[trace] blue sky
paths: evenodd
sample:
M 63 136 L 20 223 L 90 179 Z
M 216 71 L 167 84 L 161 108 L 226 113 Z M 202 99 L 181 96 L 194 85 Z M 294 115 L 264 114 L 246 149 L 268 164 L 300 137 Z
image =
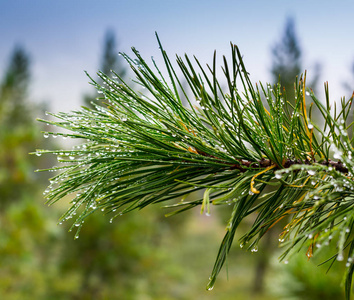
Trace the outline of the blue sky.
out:
M 349 94 L 342 86 L 343 81 L 353 81 L 349 70 L 354 60 L 353 17 L 354 1 L 279 1 L 232 1 L 220 0 L 216 1 L 156 0 L 145 1 L 123 0 L 110 1 L 70 0 L 51 1 L 47 0 L 0 0 L 0 72 L 4 69 L 11 52 L 16 44 L 22 45 L 31 54 L 33 77 L 32 98 L 38 101 L 47 101 L 54 112 L 79 108 L 82 103 L 82 95 L 90 89 L 84 69 L 93 74 L 98 70 L 104 34 L 108 28 L 114 30 L 119 42 L 119 51 L 130 53 L 130 47 L 135 46 L 145 58 L 153 56 L 158 59 L 159 53 L 154 33 L 157 31 L 167 52 L 173 57 L 175 53 L 182 55 L 186 53 L 196 55 L 204 63 L 210 62 L 215 48 L 220 56 L 224 54 L 229 55 L 229 41 L 237 44 L 244 55 L 246 65 L 253 81 L 270 81 L 271 48 L 281 37 L 287 17 L 293 17 L 303 53 L 303 68 L 308 70 L 309 77 L 316 61 L 322 64 L 321 86 L 324 81 L 329 81 L 331 95 L 334 100 Z

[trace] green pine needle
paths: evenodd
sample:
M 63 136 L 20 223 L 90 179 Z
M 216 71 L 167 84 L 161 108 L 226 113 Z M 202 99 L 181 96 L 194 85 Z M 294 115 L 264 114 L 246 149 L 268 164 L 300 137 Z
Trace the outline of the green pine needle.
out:
M 306 74 L 294 83 L 296 101 L 289 101 L 280 85 L 252 84 L 237 46 L 231 44 L 232 59 L 229 63 L 224 56 L 220 77 L 217 70 L 215 52 L 212 65 L 204 69 L 195 57 L 196 68 L 188 56 L 177 58 L 177 65 L 186 84 L 184 86 L 158 39 L 165 66 L 166 77 L 153 60 L 149 65 L 134 48 L 135 60 L 122 53 L 135 75 L 134 83 L 127 83 L 115 73 L 116 81 L 99 72 L 103 84 L 99 85 L 90 77 L 91 81 L 106 103 L 105 107 L 96 105 L 95 109 L 83 108 L 76 112 L 52 114 L 58 121 L 39 120 L 70 131 L 70 134 L 49 132 L 44 135 L 56 135 L 78 139 L 82 142 L 71 150 L 37 150 L 37 154 L 48 153 L 56 155 L 62 167 L 53 167 L 48 171 L 63 171 L 52 178 L 46 193 L 47 203 L 52 204 L 68 195 L 72 195 L 71 206 L 59 221 L 75 218 L 72 228 L 80 229 L 86 217 L 99 209 L 114 218 L 130 211 L 160 202 L 171 208 L 177 208 L 170 215 L 200 206 L 202 212 L 209 214 L 211 205 L 230 205 L 230 219 L 213 268 L 207 288 L 212 288 L 230 250 L 237 228 L 244 218 L 253 213 L 257 217 L 248 232 L 240 240 L 240 244 L 256 252 L 258 242 L 266 232 L 281 220 L 287 223 L 279 239 L 281 245 L 286 246 L 282 259 L 303 248 L 310 258 L 319 246 L 334 242 L 338 248 L 337 260 L 347 259 L 346 294 L 349 300 L 353 270 L 354 246 L 352 235 L 354 219 L 353 140 L 351 114 L 353 97 L 347 103 L 343 98 L 340 108 L 334 111 L 330 105 L 328 88 L 325 84 L 326 105 L 322 104 L 306 86 Z M 186 201 L 186 197 L 196 191 L 204 191 L 204 197 Z M 320 112 L 321 119 L 315 122 L 312 118 L 312 106 Z M 311 109 L 306 100 L 311 99 Z

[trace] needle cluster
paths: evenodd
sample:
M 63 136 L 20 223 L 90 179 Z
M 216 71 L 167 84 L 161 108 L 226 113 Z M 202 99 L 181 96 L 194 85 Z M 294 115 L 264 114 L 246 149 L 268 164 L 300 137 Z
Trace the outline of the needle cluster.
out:
M 79 231 L 86 217 L 96 211 L 104 211 L 111 219 L 134 210 L 158 203 L 175 209 L 170 215 L 199 206 L 202 213 L 210 214 L 212 205 L 230 205 L 230 218 L 207 287 L 212 288 L 229 252 L 237 229 L 243 219 L 250 215 L 255 215 L 253 225 L 240 240 L 241 246 L 256 252 L 260 239 L 282 219 L 286 224 L 279 238 L 280 244 L 286 248 L 281 258 L 285 260 L 293 253 L 303 249 L 310 258 L 322 245 L 335 244 L 338 253 L 331 259 L 347 260 L 346 289 L 349 298 L 354 262 L 353 226 L 354 218 L 354 170 L 351 113 L 353 97 L 347 102 L 343 99 L 339 105 L 331 104 L 327 84 L 325 84 L 325 100 L 323 104 L 306 85 L 306 74 L 294 81 L 295 99 L 288 99 L 280 84 L 274 85 L 251 82 L 238 47 L 231 43 L 231 62 L 223 57 L 221 76 L 217 75 L 216 52 L 211 65 L 204 68 L 196 57 L 192 60 L 187 56 L 176 58 L 179 76 L 158 39 L 165 66 L 163 73 L 152 58 L 151 67 L 133 47 L 134 59 L 122 53 L 135 75 L 134 83 L 127 83 L 115 73 L 115 80 L 99 72 L 103 85 L 91 80 L 106 105 L 67 113 L 51 114 L 57 121 L 39 120 L 67 130 L 71 133 L 49 132 L 44 134 L 78 139 L 81 143 L 70 150 L 37 150 L 37 154 L 50 153 L 56 155 L 61 165 L 48 171 L 62 171 L 52 178 L 46 193 L 47 203 L 52 204 L 68 195 L 73 195 L 72 204 L 59 222 L 74 218 L 73 228 Z M 203 192 L 201 197 L 186 197 L 197 191 Z M 316 122 L 312 112 L 317 111 Z

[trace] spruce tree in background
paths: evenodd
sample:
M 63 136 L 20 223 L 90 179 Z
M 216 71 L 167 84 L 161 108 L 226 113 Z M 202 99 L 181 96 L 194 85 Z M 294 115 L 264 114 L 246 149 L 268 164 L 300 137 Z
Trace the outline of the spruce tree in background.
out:
M 103 49 L 103 54 L 102 54 L 100 70 L 102 73 L 107 74 L 107 76 L 111 78 L 113 75 L 112 71 L 119 75 L 119 77 L 124 78 L 126 71 L 125 67 L 122 65 L 121 60 L 118 53 L 119 53 L 114 32 L 112 30 L 108 30 L 105 35 Z M 96 92 L 91 95 L 85 95 L 84 100 L 85 106 L 92 108 L 95 107 L 90 103 L 94 102 L 101 105 L 99 100 L 98 102 Z M 103 83 L 99 77 L 97 79 L 100 84 Z
M 105 35 L 104 50 L 102 58 L 101 66 L 101 70 L 104 74 L 108 74 L 109 77 L 111 77 L 112 71 L 116 72 L 119 76 L 123 78 L 126 73 L 126 71 L 119 58 L 118 50 L 114 32 L 112 30 L 108 30 Z
M 281 258 L 285 263 L 293 253 L 301 251 L 310 258 L 328 244 L 337 244 L 336 252 L 330 260 L 346 261 L 346 295 L 349 299 L 354 263 L 354 241 L 351 237 L 354 230 L 354 186 L 353 135 L 352 124 L 346 123 L 352 108 L 352 98 L 347 102 L 343 101 L 333 109 L 329 101 L 328 85 L 325 86 L 325 105 L 320 102 L 312 90 L 306 87 L 306 73 L 293 81 L 294 98 L 284 98 L 282 84 L 252 84 L 238 47 L 231 44 L 232 59 L 229 63 L 224 56 L 222 72 L 227 83 L 226 91 L 222 89 L 217 75 L 216 54 L 211 66 L 203 68 L 195 58 L 196 68 L 188 56 L 177 58 L 177 63 L 194 98 L 189 97 L 160 42 L 159 44 L 166 67 L 167 80 L 153 60 L 153 69 L 134 48 L 135 59 L 123 55 L 136 76 L 136 81 L 150 92 L 148 96 L 136 91 L 117 74 L 118 81 L 102 73 L 98 74 L 104 84 L 91 80 L 108 106 L 98 106 L 94 109 L 84 108 L 76 112 L 53 114 L 59 121 L 40 120 L 71 131 L 70 137 L 83 142 L 71 150 L 37 150 L 38 154 L 49 153 L 56 155 L 63 165 L 49 170 L 63 172 L 52 178 L 47 195 L 48 203 L 52 204 L 68 195 L 74 195 L 70 207 L 60 221 L 75 219 L 71 229 L 76 229 L 78 234 L 86 218 L 96 211 L 103 211 L 112 221 L 123 214 L 159 203 L 175 209 L 169 215 L 180 213 L 199 206 L 201 213 L 213 214 L 213 205 L 224 205 L 229 208 L 230 218 L 207 287 L 212 289 L 230 251 L 237 230 L 243 219 L 253 217 L 251 227 L 239 240 L 240 246 L 257 253 L 259 241 L 282 219 L 286 224 L 278 239 L 285 250 Z M 312 107 L 316 107 L 321 114 L 323 126 L 313 121 Z M 203 196 L 196 199 L 187 198 L 196 191 L 203 191 Z M 182 104 L 179 88 L 188 101 L 187 107 Z M 306 105 L 306 95 L 312 98 L 312 105 Z M 263 105 L 262 98 L 266 99 L 268 109 Z M 63 135 L 56 131 L 47 134 Z
M 272 48 L 272 62 L 271 73 L 273 78 L 273 82 L 279 82 L 286 92 L 286 96 L 289 101 L 294 101 L 294 78 L 301 75 L 303 68 L 303 63 L 302 52 L 299 40 L 296 33 L 295 22 L 293 18 L 288 18 L 286 22 L 284 32 L 279 41 Z M 320 63 L 316 63 L 314 69 L 313 74 L 311 74 L 312 80 L 308 85 L 314 90 L 318 82 L 321 69 Z
M 10 57 L 8 66 L 1 75 L 0 88 L 0 237 L 1 241 L 0 246 L 1 267 L 0 278 L 0 294 L 2 299 L 28 299 L 27 295 L 36 299 L 41 299 L 44 288 L 43 282 L 50 282 L 54 272 L 50 262 L 53 256 L 53 250 L 56 246 L 57 236 L 51 229 L 53 223 L 51 219 L 59 216 L 40 205 L 43 198 L 43 189 L 48 181 L 49 174 L 34 173 L 35 169 L 41 168 L 46 164 L 52 164 L 53 160 L 49 158 L 43 164 L 43 157 L 30 157 L 28 152 L 33 151 L 33 147 L 55 147 L 48 139 L 43 140 L 39 132 L 42 128 L 35 121 L 35 115 L 42 114 L 41 109 L 30 102 L 29 88 L 31 81 L 31 61 L 29 55 L 23 47 L 16 46 Z
M 299 76 L 302 71 L 302 53 L 297 36 L 296 36 L 294 19 L 288 17 L 285 27 L 284 33 L 280 40 L 272 49 L 272 65 L 271 72 L 273 76 L 274 81 L 277 83 L 280 77 L 280 83 L 285 89 L 288 93 L 292 93 L 293 97 L 294 81 L 294 77 Z M 290 100 L 294 98 L 289 95 Z
M 4 127 L 22 126 L 31 121 L 31 117 L 29 113 L 24 113 L 28 107 L 27 101 L 28 95 L 28 89 L 30 78 L 30 69 L 29 71 L 30 60 L 29 56 L 21 46 L 16 46 L 10 59 L 10 62 L 0 84 L 0 121 Z
M 0 192 L 1 198 L 0 205 L 5 206 L 16 200 L 21 198 L 25 194 L 29 194 L 39 188 L 35 181 L 39 179 L 32 175 L 36 167 L 35 160 L 28 160 L 28 153 L 35 147 L 42 145 L 42 140 L 38 133 L 39 127 L 34 122 L 34 111 L 33 107 L 28 100 L 28 90 L 30 79 L 30 57 L 22 47 L 17 46 L 12 53 L 9 64 L 0 83 L 0 167 Z

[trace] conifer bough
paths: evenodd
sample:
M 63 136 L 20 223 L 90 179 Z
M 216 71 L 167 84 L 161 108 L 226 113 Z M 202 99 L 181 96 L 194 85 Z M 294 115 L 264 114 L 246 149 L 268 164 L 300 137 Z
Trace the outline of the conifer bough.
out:
M 211 66 L 203 67 L 197 58 L 191 59 L 186 55 L 176 59 L 184 85 L 158 39 L 165 66 L 163 73 L 152 58 L 152 63 L 147 63 L 136 49 L 132 48 L 135 58 L 122 54 L 136 76 L 132 83 L 125 82 L 116 73 L 112 80 L 107 74 L 97 73 L 103 82 L 102 86 L 89 77 L 106 103 L 105 107 L 96 105 L 95 109 L 84 108 L 70 113 L 51 114 L 57 121 L 39 120 L 67 130 L 71 133 L 47 132 L 43 134 L 79 139 L 82 143 L 70 150 L 37 150 L 36 154 L 49 153 L 56 155 L 61 165 L 47 170 L 62 171 L 51 179 L 51 184 L 45 192 L 48 203 L 52 204 L 67 195 L 72 195 L 71 205 L 59 222 L 74 218 L 73 228 L 77 228 L 76 238 L 85 218 L 95 211 L 103 211 L 113 219 L 125 213 L 157 203 L 164 203 L 166 207 L 173 208 L 171 215 L 199 206 L 202 213 L 210 214 L 212 205 L 230 205 L 230 218 L 207 287 L 211 290 L 226 259 L 238 227 L 245 216 L 254 215 L 254 221 L 247 233 L 240 238 L 240 246 L 256 252 L 261 238 L 280 220 L 287 222 L 278 240 L 285 250 L 280 259 L 286 261 L 291 254 L 301 250 L 310 258 L 323 245 L 334 244 L 337 252 L 330 260 L 346 261 L 345 288 L 349 300 L 354 263 L 353 223 L 354 219 L 353 134 L 351 119 L 352 98 L 348 101 L 342 99 L 340 105 L 330 104 L 328 84 L 325 84 L 325 100 L 323 104 L 306 85 L 306 73 L 294 82 L 295 99 L 287 99 L 286 92 L 280 85 L 252 84 L 237 46 L 231 44 L 231 63 L 223 56 L 223 64 L 217 75 L 216 52 Z M 311 116 L 316 109 L 321 117 L 316 123 Z M 197 196 L 196 191 L 203 191 L 202 197 Z M 311 105 L 306 105 L 306 100 L 310 100 Z

